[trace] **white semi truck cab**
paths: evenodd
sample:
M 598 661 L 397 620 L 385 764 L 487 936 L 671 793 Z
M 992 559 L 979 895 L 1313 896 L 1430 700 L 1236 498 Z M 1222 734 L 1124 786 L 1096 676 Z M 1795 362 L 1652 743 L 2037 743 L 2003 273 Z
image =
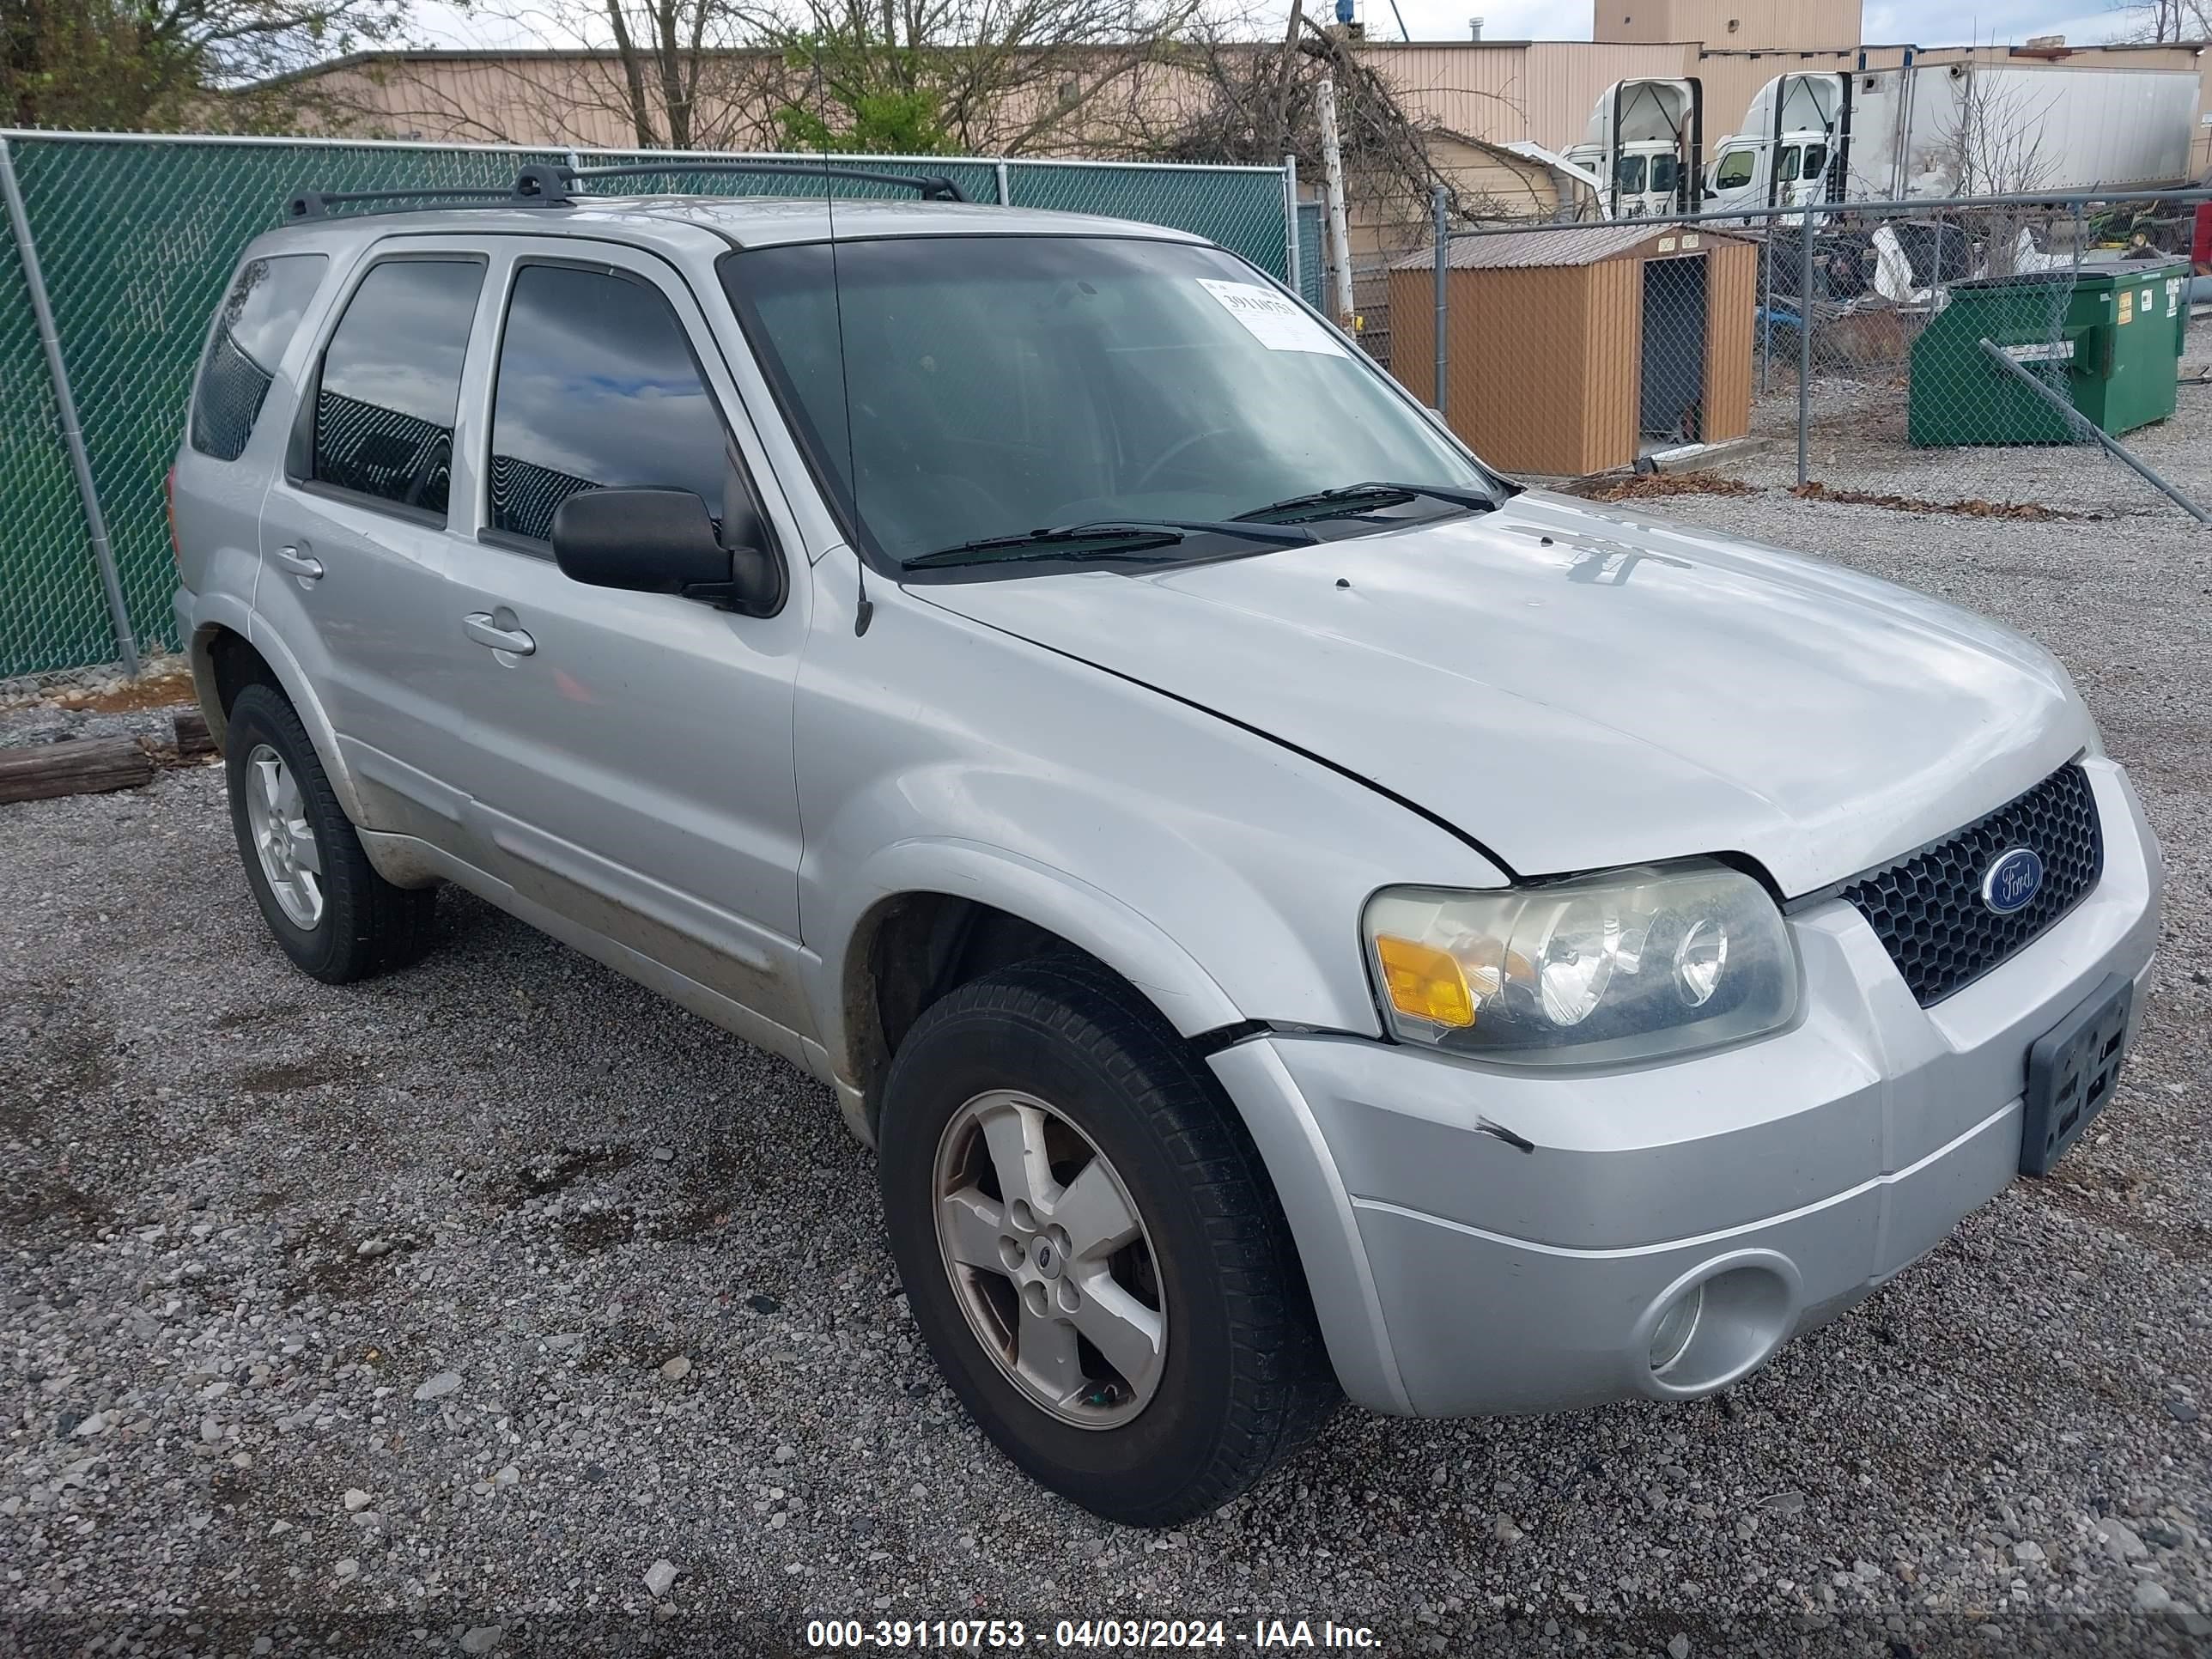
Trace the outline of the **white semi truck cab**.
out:
M 1659 216 L 1699 209 L 1704 189 L 1702 168 L 1702 94 L 1699 81 L 1692 78 L 1623 80 L 1608 88 L 1594 106 L 1583 141 L 1565 152 L 1566 160 L 1607 183 L 1593 204 L 1596 216 L 1607 219 Z

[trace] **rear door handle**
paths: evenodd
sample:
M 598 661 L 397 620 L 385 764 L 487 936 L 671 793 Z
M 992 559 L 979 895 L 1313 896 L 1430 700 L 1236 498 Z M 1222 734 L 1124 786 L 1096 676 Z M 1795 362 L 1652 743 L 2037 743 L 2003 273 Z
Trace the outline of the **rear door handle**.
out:
M 319 580 L 325 574 L 325 568 L 321 562 L 307 555 L 298 546 L 279 547 L 275 555 L 276 562 L 289 573 L 308 581 Z
M 520 656 L 532 654 L 536 642 L 531 635 L 516 625 L 513 613 L 503 608 L 494 613 L 470 613 L 463 618 L 464 629 L 471 640 L 488 647 Z

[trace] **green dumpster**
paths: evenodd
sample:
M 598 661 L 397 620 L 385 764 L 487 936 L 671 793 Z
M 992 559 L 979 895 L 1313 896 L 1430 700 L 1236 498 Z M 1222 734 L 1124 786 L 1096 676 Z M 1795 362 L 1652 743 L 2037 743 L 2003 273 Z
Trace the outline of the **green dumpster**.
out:
M 1913 446 L 2051 444 L 2073 441 L 2075 436 L 2060 412 L 1987 356 L 1979 344 L 1986 337 L 2107 434 L 2116 435 L 2172 415 L 2187 306 L 2188 266 L 2163 262 L 2093 266 L 1954 283 L 1911 348 L 1908 434 Z

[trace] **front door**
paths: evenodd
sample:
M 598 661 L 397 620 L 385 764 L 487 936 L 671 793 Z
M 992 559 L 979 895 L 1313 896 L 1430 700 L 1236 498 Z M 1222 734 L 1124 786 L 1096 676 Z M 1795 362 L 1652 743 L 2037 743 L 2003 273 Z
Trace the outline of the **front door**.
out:
M 679 275 L 652 255 L 604 245 L 580 264 L 577 243 L 521 241 L 493 270 L 504 299 L 489 376 L 488 443 L 466 468 L 481 529 L 454 568 L 457 604 L 444 625 L 470 640 L 474 671 L 465 693 L 479 750 L 471 815 L 501 875 L 521 893 L 790 1031 L 808 1034 L 795 974 L 800 839 L 793 748 L 793 683 L 805 634 L 809 571 L 779 497 L 757 488 L 758 452 L 703 316 Z M 612 485 L 681 488 L 702 495 L 729 542 L 781 547 L 791 592 L 778 615 L 750 617 L 681 597 L 585 586 L 566 578 L 551 558 L 555 511 L 570 494 Z

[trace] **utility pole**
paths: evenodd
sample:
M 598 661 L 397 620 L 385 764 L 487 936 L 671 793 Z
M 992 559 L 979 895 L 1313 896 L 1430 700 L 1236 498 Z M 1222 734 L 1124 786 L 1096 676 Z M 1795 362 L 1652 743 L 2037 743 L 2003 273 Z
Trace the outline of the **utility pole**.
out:
M 1350 331 L 1354 326 L 1354 301 L 1346 210 L 1344 181 L 1333 77 L 1323 76 L 1317 87 L 1317 111 L 1324 167 L 1324 192 L 1330 246 L 1328 262 L 1333 276 L 1330 296 L 1332 313 L 1340 326 Z

